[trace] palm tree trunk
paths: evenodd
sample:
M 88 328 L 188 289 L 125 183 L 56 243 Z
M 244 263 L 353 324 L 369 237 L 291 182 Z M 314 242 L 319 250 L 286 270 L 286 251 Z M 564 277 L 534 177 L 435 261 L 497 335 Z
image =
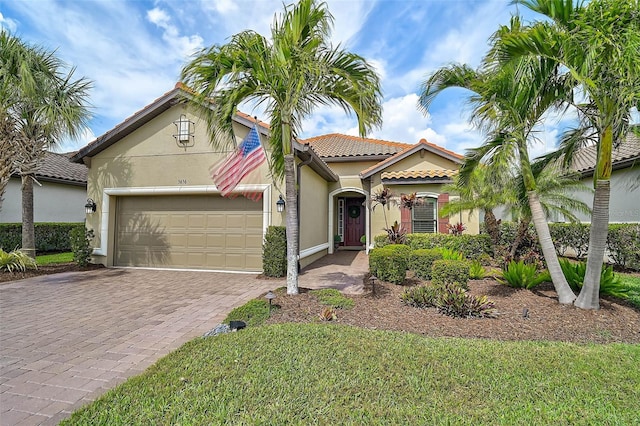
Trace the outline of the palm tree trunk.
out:
M 287 294 L 292 294 L 294 295 L 299 293 L 298 284 L 298 214 L 295 179 L 295 161 L 294 154 L 291 153 L 284 156 L 286 199 L 286 225 L 287 247 Z
M 22 198 L 22 246 L 21 251 L 28 255 L 28 256 L 35 259 L 35 238 L 34 219 L 33 196 L 33 176 L 29 174 L 22 176 L 22 188 L 21 192 Z
M 523 241 L 528 229 L 530 221 L 529 219 L 520 219 L 518 229 L 511 248 L 510 253 L 510 257 L 512 260 L 515 259 L 516 253 L 518 248 L 519 248 Z
M 582 289 L 575 303 L 576 306 L 583 309 L 599 309 L 599 300 L 600 280 L 605 251 L 608 232 L 610 189 L 610 180 L 599 180 L 596 181 L 592 214 L 586 272 Z
M 537 194 L 535 191 L 528 191 L 527 193 L 533 221 L 547 266 L 549 272 L 555 289 L 558 295 L 559 304 L 570 304 L 577 298 L 569 286 L 560 266 L 557 255 L 550 233 L 547 221 Z
M 485 209 L 484 212 L 485 216 L 484 221 L 486 230 L 492 241 L 494 248 L 499 244 L 500 238 L 500 229 L 499 224 L 492 210 L 493 209 Z

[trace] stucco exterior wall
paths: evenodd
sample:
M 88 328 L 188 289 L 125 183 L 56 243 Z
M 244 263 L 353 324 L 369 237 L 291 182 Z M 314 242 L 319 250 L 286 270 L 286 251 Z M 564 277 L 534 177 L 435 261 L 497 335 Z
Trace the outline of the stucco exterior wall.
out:
M 610 223 L 640 223 L 640 165 L 631 168 L 612 171 L 611 182 L 611 186 L 609 218 Z M 573 193 L 574 198 L 584 202 L 590 207 L 592 207 L 593 201 L 593 194 L 586 192 Z M 577 214 L 578 218 L 583 222 L 591 223 L 591 215 Z M 589 177 L 582 180 L 583 184 L 589 188 L 593 188 L 593 178 Z
M 318 257 L 318 253 L 326 254 L 330 243 L 327 238 L 328 220 L 328 183 L 307 166 L 301 167 L 300 186 L 300 237 L 301 265 L 305 266 Z M 305 256 L 305 251 L 310 251 L 316 252 L 308 256 Z
M 113 230 L 115 226 L 115 197 L 103 195 L 106 188 L 152 188 L 156 187 L 171 188 L 177 193 L 195 188 L 210 187 L 214 185 L 210 177 L 210 167 L 227 156 L 234 147 L 230 142 L 228 146 L 217 149 L 210 144 L 205 121 L 200 119 L 183 105 L 178 104 L 91 158 L 88 179 L 88 196 L 94 199 L 98 206 L 96 213 L 87 216 L 87 226 L 95 230 L 96 238 L 93 242 L 94 247 L 104 247 L 100 230 L 103 222 L 102 213 L 105 197 L 109 197 L 109 217 L 105 218 L 110 230 L 107 251 L 112 257 L 113 237 Z M 251 182 L 242 182 L 253 184 L 270 184 L 271 225 L 280 225 L 284 223 L 284 217 L 276 212 L 276 203 L 279 193 L 271 184 L 267 163 L 258 168 Z M 178 132 L 174 121 L 179 120 L 181 113 L 194 122 L 194 145 L 186 148 L 178 144 L 174 136 Z M 250 130 L 246 127 L 234 122 L 235 143 L 240 143 Z M 112 265 L 113 259 L 97 255 L 94 261 Z
M 85 218 L 84 206 L 87 198 L 87 192 L 86 187 L 45 181 L 40 181 L 42 187 L 34 183 L 34 222 L 83 222 Z M 22 223 L 21 178 L 10 178 L 3 197 L 4 199 L 0 213 L 0 223 Z

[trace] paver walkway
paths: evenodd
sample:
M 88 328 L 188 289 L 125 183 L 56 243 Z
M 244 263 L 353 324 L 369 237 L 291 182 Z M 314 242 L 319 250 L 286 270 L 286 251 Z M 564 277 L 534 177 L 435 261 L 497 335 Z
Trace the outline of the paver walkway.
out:
M 231 309 L 267 291 L 285 285 L 283 280 L 258 280 L 254 275 L 205 272 L 163 271 L 132 269 L 106 269 L 94 271 L 43 276 L 0 285 L 0 426 L 56 424 L 75 410 L 132 376 L 140 373 L 160 358 L 194 337 L 199 336 L 221 322 Z M 310 288 L 334 287 L 346 292 L 356 293 L 362 290 L 362 278 L 367 269 L 367 258 L 364 252 L 339 252 L 324 258 L 304 269 L 300 275 L 299 286 Z

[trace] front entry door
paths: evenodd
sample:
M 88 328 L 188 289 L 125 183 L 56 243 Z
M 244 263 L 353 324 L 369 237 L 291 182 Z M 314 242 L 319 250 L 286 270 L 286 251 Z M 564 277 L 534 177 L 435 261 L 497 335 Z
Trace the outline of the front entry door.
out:
M 365 225 L 365 211 L 363 206 L 364 198 L 346 198 L 345 225 L 345 237 L 344 246 L 361 246 L 360 237 L 364 235 Z

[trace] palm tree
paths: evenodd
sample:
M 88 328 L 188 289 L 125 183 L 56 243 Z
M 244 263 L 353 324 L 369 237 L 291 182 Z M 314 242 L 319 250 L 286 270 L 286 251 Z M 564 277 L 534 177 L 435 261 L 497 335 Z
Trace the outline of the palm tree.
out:
M 191 103 L 206 117 L 213 146 L 220 146 L 232 135 L 231 118 L 241 102 L 255 102 L 266 107 L 271 123 L 270 147 L 272 156 L 270 166 L 274 179 L 285 179 L 286 196 L 287 260 L 287 294 L 298 294 L 297 276 L 298 232 L 293 142 L 301 131 L 301 123 L 319 105 L 337 105 L 347 113 L 354 112 L 357 116 L 360 134 L 364 136 L 372 127 L 381 125 L 381 96 L 379 78 L 373 68 L 360 56 L 332 46 L 328 40 L 333 22 L 333 18 L 325 3 L 319 3 L 314 0 L 301 0 L 297 4 L 286 6 L 283 14 L 277 18 L 272 26 L 270 40 L 252 31 L 244 31 L 233 36 L 228 44 L 220 46 L 216 45 L 201 51 L 182 69 L 182 80 L 193 92 Z
M 472 115 L 474 121 L 488 135 L 483 145 L 468 152 L 460 176 L 463 185 L 469 182 L 471 172 L 486 159 L 488 167 L 502 169 L 507 165 L 516 166 L 522 178 L 531 212 L 531 216 L 560 304 L 570 304 L 576 299 L 561 270 L 540 200 L 527 146 L 535 136 L 536 126 L 545 112 L 562 104 L 567 99 L 559 98 L 557 94 L 565 94 L 565 80 L 554 78 L 556 66 L 550 61 L 524 59 L 516 63 L 498 67 L 493 65 L 492 50 L 484 61 L 484 67 L 477 72 L 465 65 L 453 65 L 438 70 L 424 83 L 420 101 L 421 108 L 426 111 L 435 97 L 447 87 L 463 87 L 476 93 L 470 98 L 475 107 Z M 521 27 L 519 17 L 512 17 L 511 27 L 501 27 L 494 36 L 494 43 L 498 43 L 503 36 Z
M 28 45 L 4 31 L 0 32 L 0 90 L 4 123 L 2 135 L 3 143 L 11 146 L 13 159 L 10 169 L 20 174 L 22 182 L 22 251 L 35 258 L 35 244 L 33 214 L 33 182 L 44 157 L 45 151 L 65 137 L 77 137 L 86 126 L 90 115 L 87 105 L 87 98 L 91 83 L 84 78 L 73 80 L 74 68 L 66 74 L 64 64 L 52 53 L 41 48 Z
M 587 101 L 575 104 L 581 116 L 584 125 L 593 129 L 597 134 L 597 159 L 594 175 L 594 194 L 588 256 L 584 285 L 576 302 L 576 306 L 587 309 L 597 309 L 599 305 L 599 286 L 608 230 L 610 186 L 612 167 L 611 155 L 613 147 L 623 139 L 628 131 L 632 109 L 640 107 L 640 2 L 636 0 L 594 0 L 585 4 L 581 1 L 576 5 L 570 0 L 522 0 L 517 2 L 546 17 L 549 21 L 535 22 L 532 26 L 510 34 L 502 39 L 499 51 L 503 63 L 529 56 L 557 62 L 571 83 L 566 90 L 581 89 Z M 566 137 L 558 154 L 565 154 L 565 161 L 570 162 L 572 153 L 586 142 L 588 138 Z M 574 134 L 584 134 L 584 128 Z
M 446 217 L 466 211 L 471 212 L 477 209 L 483 210 L 484 216 L 484 221 L 486 232 L 490 236 L 494 249 L 498 246 L 500 238 L 500 224 L 495 215 L 493 210 L 502 205 L 510 205 L 516 194 L 510 190 L 514 188 L 506 183 L 511 178 L 509 169 L 499 173 L 493 170 L 489 171 L 485 166 L 475 167 L 466 183 L 456 174 L 453 183 L 445 186 L 442 191 L 458 194 L 459 198 L 450 200 L 439 212 L 442 217 Z

